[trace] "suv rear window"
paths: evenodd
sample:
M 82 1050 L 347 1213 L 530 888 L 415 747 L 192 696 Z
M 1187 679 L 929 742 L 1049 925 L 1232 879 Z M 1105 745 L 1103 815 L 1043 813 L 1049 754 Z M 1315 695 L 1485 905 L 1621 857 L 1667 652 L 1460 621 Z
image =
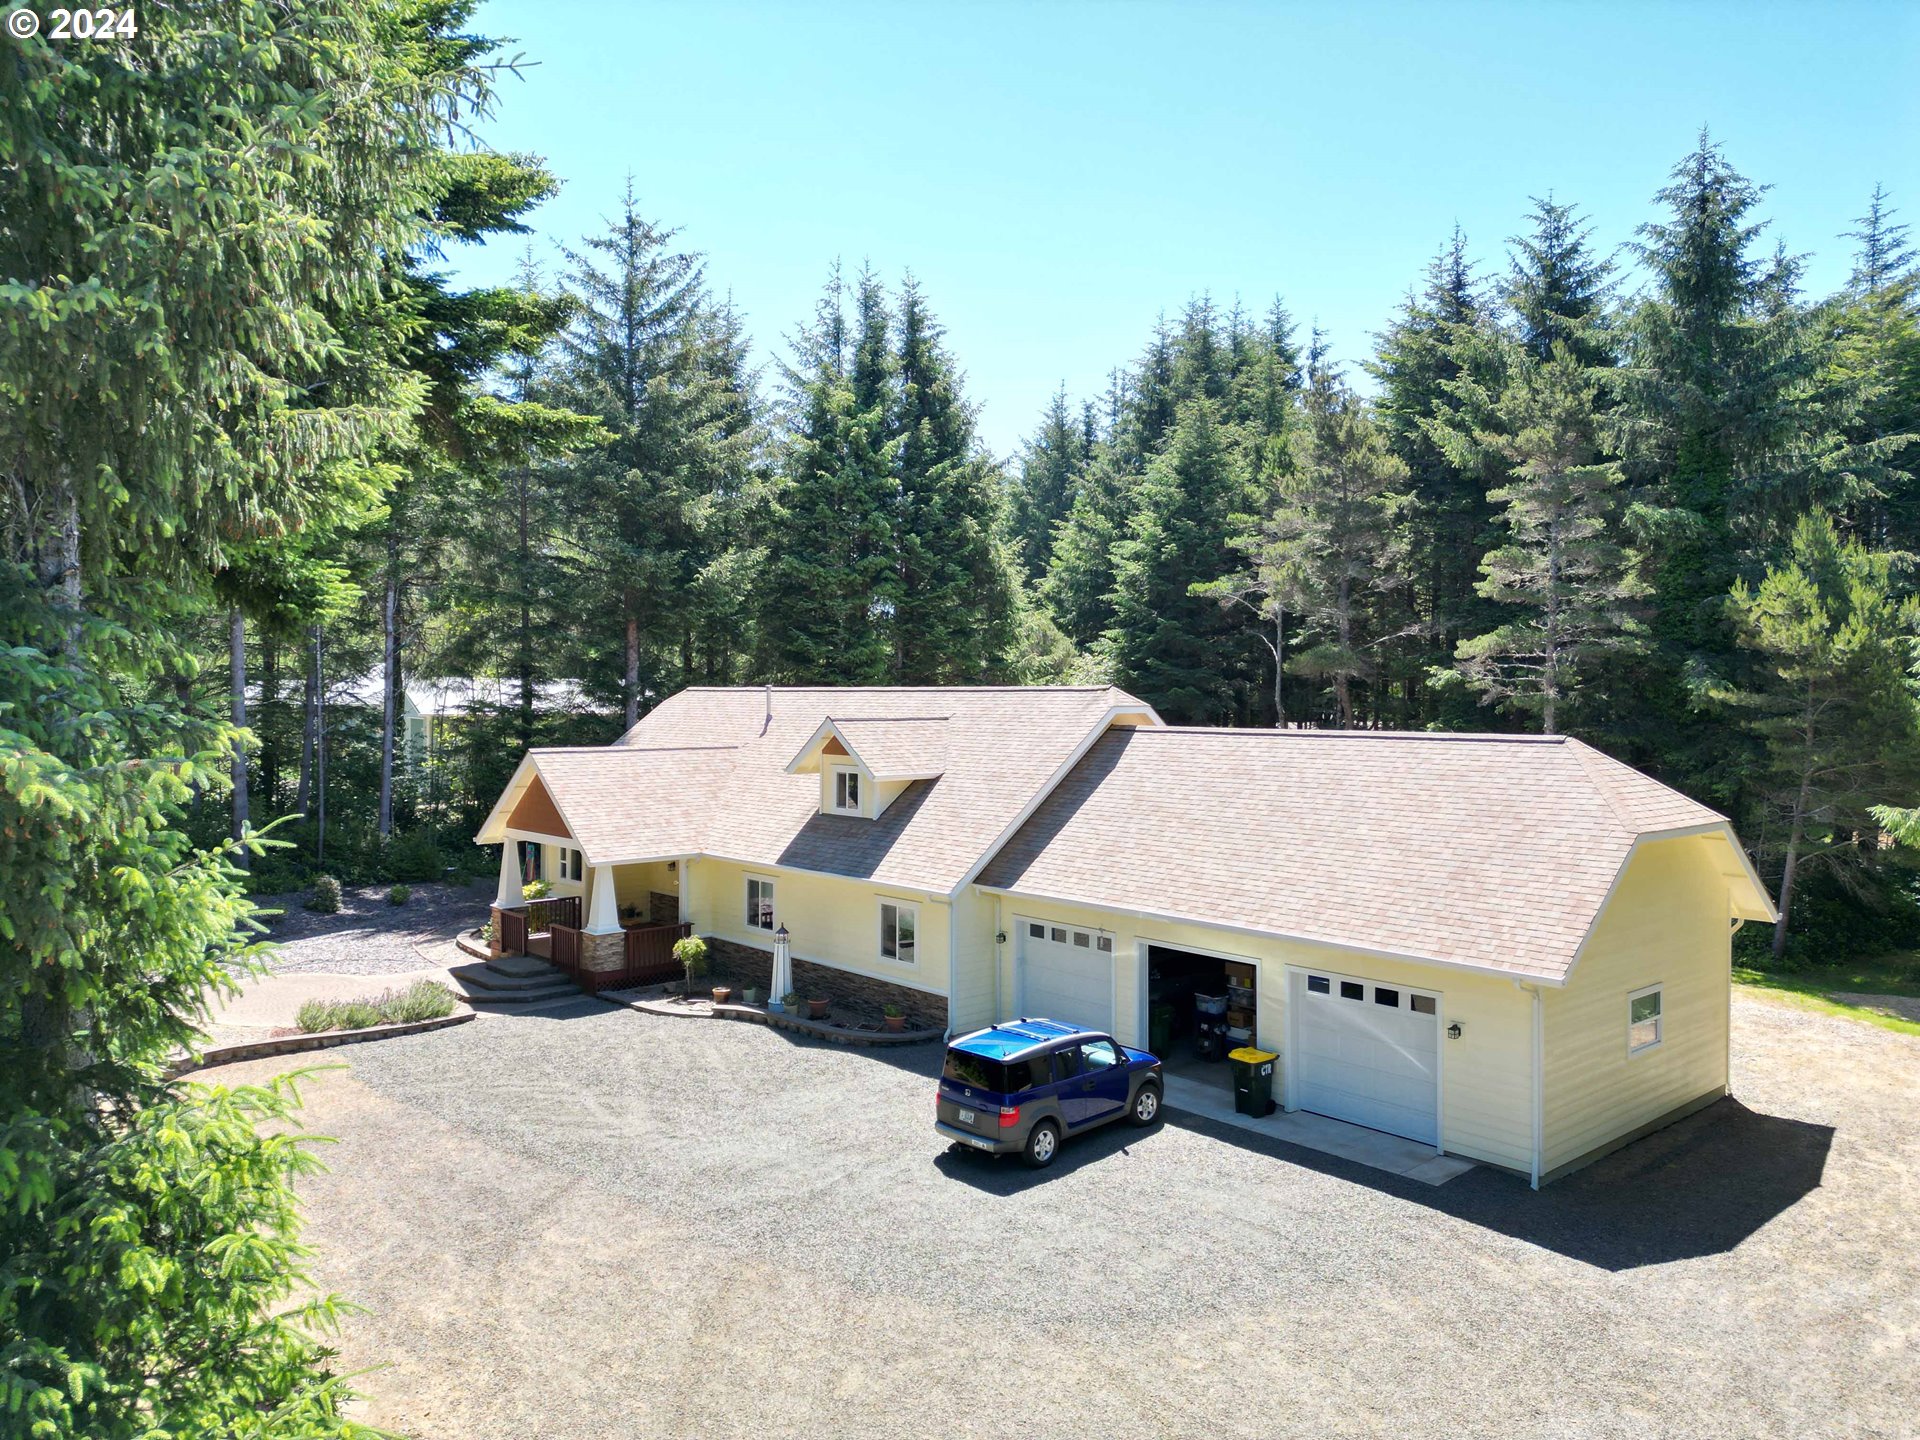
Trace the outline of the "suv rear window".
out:
M 998 1094 L 1004 1094 L 1025 1087 L 1017 1081 L 1011 1087 L 1008 1083 L 1007 1067 L 1000 1061 L 956 1049 L 951 1049 L 947 1052 L 943 1078 L 959 1085 Z M 1024 1071 L 1026 1066 L 1017 1067 Z
M 1000 1094 L 1016 1094 L 1032 1088 L 1052 1083 L 1047 1057 L 1002 1062 L 959 1050 L 948 1050 L 943 1078 L 955 1083 Z

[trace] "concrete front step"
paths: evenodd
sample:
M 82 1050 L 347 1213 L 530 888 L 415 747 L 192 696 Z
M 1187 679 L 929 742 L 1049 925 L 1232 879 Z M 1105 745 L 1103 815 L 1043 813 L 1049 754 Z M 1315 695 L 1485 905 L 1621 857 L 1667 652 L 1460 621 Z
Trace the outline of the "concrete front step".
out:
M 469 1003 L 484 1001 L 490 1003 L 520 1005 L 577 995 L 581 993 L 562 972 L 541 963 L 538 971 L 515 975 L 503 973 L 493 965 L 466 965 L 455 967 L 448 972 Z
M 502 976 L 517 980 L 546 979 L 562 974 L 553 965 L 538 957 L 530 955 L 503 955 L 491 958 L 485 962 L 486 968 Z

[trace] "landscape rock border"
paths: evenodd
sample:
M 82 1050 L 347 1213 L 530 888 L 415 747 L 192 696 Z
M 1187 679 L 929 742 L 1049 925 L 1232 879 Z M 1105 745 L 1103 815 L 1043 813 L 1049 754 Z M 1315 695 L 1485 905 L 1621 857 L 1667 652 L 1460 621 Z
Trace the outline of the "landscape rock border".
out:
M 922 1044 L 943 1038 L 944 1028 L 896 1031 L 855 1029 L 741 1004 L 686 1003 L 619 997 L 604 993 L 594 997 L 604 1002 L 643 1013 L 681 1019 L 735 1020 L 762 1024 L 848 1046 L 884 1046 Z
M 462 1010 L 436 1018 L 356 1029 L 287 1036 L 210 1048 L 196 1058 L 188 1057 L 176 1062 L 170 1069 L 171 1077 L 176 1078 L 208 1068 L 242 1061 L 323 1050 L 345 1045 L 423 1033 L 476 1020 L 476 1011 Z

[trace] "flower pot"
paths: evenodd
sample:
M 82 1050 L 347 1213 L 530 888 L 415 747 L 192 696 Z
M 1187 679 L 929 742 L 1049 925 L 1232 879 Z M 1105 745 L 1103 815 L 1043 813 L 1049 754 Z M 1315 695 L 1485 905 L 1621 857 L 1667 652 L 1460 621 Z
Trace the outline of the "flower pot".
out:
M 731 1002 L 733 992 L 731 986 L 715 986 L 711 991 L 714 1004 L 727 1004 Z
M 829 1001 L 825 999 L 810 999 L 807 1001 L 809 1018 L 816 1019 L 825 1019 L 828 1013 Z
M 761 1005 L 763 998 L 762 992 L 756 987 L 746 987 L 743 992 L 743 1002 L 751 1007 Z
M 905 1015 L 889 1015 L 883 1017 L 885 1029 L 890 1032 L 902 1032 L 905 1027 Z

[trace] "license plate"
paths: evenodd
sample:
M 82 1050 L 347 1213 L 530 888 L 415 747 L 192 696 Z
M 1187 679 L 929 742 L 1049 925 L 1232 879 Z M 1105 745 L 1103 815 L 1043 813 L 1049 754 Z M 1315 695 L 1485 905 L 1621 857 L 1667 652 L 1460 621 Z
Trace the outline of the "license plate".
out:
M 974 1111 L 965 1109 L 960 1109 L 958 1113 L 959 1122 L 963 1124 L 973 1124 L 976 1119 L 976 1115 Z

